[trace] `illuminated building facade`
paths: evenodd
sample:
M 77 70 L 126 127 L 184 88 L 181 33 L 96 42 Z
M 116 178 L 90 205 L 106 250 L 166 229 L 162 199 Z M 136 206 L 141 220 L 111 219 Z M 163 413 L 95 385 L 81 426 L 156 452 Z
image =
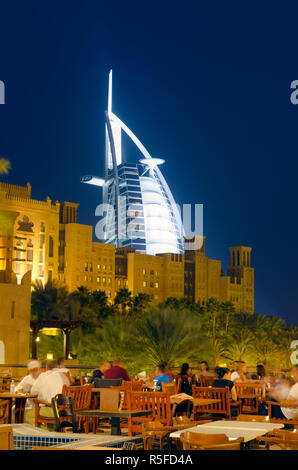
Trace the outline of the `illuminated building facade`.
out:
M 171 253 L 182 254 L 184 250 L 183 243 L 183 237 L 184 233 L 179 211 L 169 188 L 158 166 L 165 162 L 159 158 L 153 158 L 136 136 L 112 111 L 112 71 L 110 71 L 109 78 L 108 108 L 105 114 L 106 119 L 105 126 L 106 137 L 105 166 L 105 178 L 86 176 L 82 177 L 81 182 L 103 187 L 103 202 L 107 208 L 106 223 L 102 241 L 109 244 L 114 244 L 117 248 L 124 247 L 132 247 L 138 252 L 154 255 L 162 253 Z M 123 161 L 122 135 L 123 131 L 131 139 L 142 156 L 137 163 Z
M 52 201 L 48 198 L 44 201 L 31 199 L 31 187 L 29 183 L 24 187 L 0 182 L 0 217 L 1 221 L 0 240 L 0 274 L 8 268 L 15 273 L 17 283 L 21 284 L 23 277 L 30 270 L 32 274 L 32 281 L 40 280 L 44 285 L 48 280 L 58 280 L 72 291 L 83 285 L 92 291 L 103 290 L 112 303 L 118 289 L 128 288 L 134 296 L 141 292 L 149 294 L 152 299 L 152 304 L 156 305 L 170 297 L 187 298 L 204 306 L 211 296 L 222 302 L 230 301 L 235 305 L 236 311 L 254 313 L 254 270 L 251 266 L 251 247 L 230 247 L 230 265 L 225 276 L 221 266 L 221 261 L 208 258 L 205 252 L 205 241 L 197 245 L 190 239 L 185 239 L 186 253 L 168 253 L 153 255 L 138 252 L 131 246 L 117 248 L 114 244 L 94 242 L 92 237 L 93 227 L 77 223 L 77 215 L 78 203 Z

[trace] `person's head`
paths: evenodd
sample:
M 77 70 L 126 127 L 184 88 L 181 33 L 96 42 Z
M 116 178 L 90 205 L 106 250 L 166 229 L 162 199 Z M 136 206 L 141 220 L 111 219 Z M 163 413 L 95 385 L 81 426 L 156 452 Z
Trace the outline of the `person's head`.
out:
M 205 361 L 201 361 L 200 364 L 200 370 L 203 371 L 208 371 L 209 369 L 208 363 Z
M 121 359 L 117 358 L 113 360 L 112 365 L 114 366 L 123 367 L 123 363 L 122 363 Z
M 294 365 L 294 366 L 291 371 L 291 376 L 295 382 L 298 382 L 298 364 Z
M 57 361 L 57 363 L 58 367 L 62 367 L 60 368 L 64 367 L 65 361 L 66 360 L 62 357 L 60 357 Z
M 266 376 L 266 372 L 264 366 L 262 365 L 257 365 L 256 369 L 257 371 L 257 375 L 261 377 L 265 377 Z
M 238 363 L 238 361 L 234 361 L 232 365 L 233 370 L 236 371 L 237 371 Z
M 224 367 L 216 367 L 215 371 L 219 379 L 225 379 L 230 380 L 230 375 L 231 377 L 230 370 L 228 368 Z
M 111 368 L 111 363 L 108 361 L 104 360 L 104 362 L 103 360 L 99 366 L 99 369 L 104 373 L 106 371 Z
M 27 365 L 28 373 L 35 379 L 39 376 L 42 370 L 42 365 L 39 361 L 35 360 L 31 360 L 33 361 L 29 361 Z
M 160 374 L 161 373 L 165 373 L 166 369 L 166 364 L 163 362 L 162 362 L 158 364 L 156 368 L 156 373 Z
M 46 362 L 46 370 L 48 371 L 52 370 L 57 367 L 57 361 L 53 360 L 50 360 Z
M 189 364 L 187 363 L 183 363 L 181 367 L 181 370 L 180 374 L 183 375 L 187 375 L 189 371 Z
M 238 361 L 238 370 L 236 370 L 240 373 L 245 374 L 247 373 L 247 366 L 245 362 L 243 361 Z

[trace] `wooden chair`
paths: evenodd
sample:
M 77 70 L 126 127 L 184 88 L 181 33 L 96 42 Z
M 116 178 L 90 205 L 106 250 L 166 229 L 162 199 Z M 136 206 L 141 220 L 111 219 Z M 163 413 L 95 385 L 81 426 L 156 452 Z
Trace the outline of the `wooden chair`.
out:
M 224 418 L 231 419 L 231 412 L 230 391 L 228 387 L 223 388 L 207 387 L 197 387 L 193 386 L 193 398 L 205 398 L 216 399 L 220 401 L 218 403 L 214 403 L 207 405 L 201 406 L 203 405 L 198 406 L 194 405 L 193 409 L 193 413 L 194 419 L 197 419 L 197 415 L 200 413 L 207 413 L 208 416 L 213 417 L 217 419 L 221 417 Z M 232 405 L 238 408 L 238 415 L 241 411 L 241 401 L 237 401 L 232 403 Z
M 121 391 L 119 392 L 124 392 L 124 399 L 122 408 L 124 409 L 128 409 L 127 406 L 127 391 L 142 391 L 144 386 L 143 381 L 139 380 L 131 381 L 125 381 L 123 380 L 121 385 L 119 386 L 111 386 L 110 389 L 115 389 Z
M 241 414 L 239 415 L 238 415 L 236 419 L 237 421 L 256 422 L 269 422 L 269 417 L 267 416 L 257 415 Z
M 169 435 L 170 431 L 166 428 L 164 424 L 157 420 L 153 421 L 142 423 L 142 435 L 144 450 L 153 450 L 157 448 L 158 450 L 162 450 L 168 447 L 169 441 Z
M 242 405 L 241 409 L 242 413 L 248 413 L 250 414 L 258 412 L 258 407 L 261 402 L 266 400 L 266 383 L 239 382 L 234 384 L 235 386 L 238 399 L 242 399 Z
M 163 392 L 168 393 L 170 396 L 175 394 L 176 392 L 176 386 L 174 382 L 170 383 L 163 383 L 162 388 L 163 388 Z
M 272 408 L 273 406 L 290 407 L 289 403 L 280 401 L 280 402 L 273 401 L 269 401 L 265 400 L 268 405 L 268 413 L 269 419 L 271 423 L 278 423 L 282 424 L 291 425 L 295 427 L 298 426 L 298 418 L 289 420 L 290 419 L 286 419 L 274 418 L 272 415 Z M 296 404 L 295 409 L 297 406 Z
M 73 398 L 74 407 L 75 411 L 79 411 L 91 408 L 91 400 L 93 384 L 88 384 L 81 386 L 68 386 L 64 385 L 61 393 L 67 397 L 72 396 Z M 83 427 L 85 433 L 89 433 L 90 417 L 78 416 L 77 419 L 78 427 Z
M 199 382 L 201 387 L 208 387 L 212 386 L 212 384 L 216 377 L 212 376 L 206 376 L 200 375 Z
M 298 450 L 298 434 L 294 432 L 285 430 L 274 430 L 270 432 L 265 436 L 259 436 L 255 439 L 259 442 L 265 442 L 265 448 L 270 451 L 270 446 L 274 445 L 278 446 L 282 450 Z
M 136 433 L 140 433 L 142 430 L 142 424 L 145 422 L 157 420 L 168 426 L 170 425 L 171 417 L 171 413 L 170 394 L 163 392 L 147 392 L 127 391 L 128 399 L 128 410 L 149 410 L 151 415 L 140 417 L 132 417 L 128 418 L 128 435 L 131 436 Z
M 224 434 L 205 434 L 189 432 L 185 432 L 180 436 L 180 440 L 182 444 L 183 450 L 240 450 L 240 446 L 244 439 L 243 438 L 239 438 L 231 442 L 228 437 Z
M 14 450 L 13 431 L 13 430 L 12 426 L 5 426 L 1 428 L 0 429 L 0 450 Z
M 50 408 L 52 411 L 52 404 L 38 399 L 34 399 L 35 405 L 35 426 L 38 427 L 43 424 L 44 425 L 55 425 L 56 423 L 54 416 L 52 417 L 43 416 L 41 412 L 44 407 Z
M 0 424 L 9 424 L 9 417 L 10 401 L 8 400 L 0 400 Z

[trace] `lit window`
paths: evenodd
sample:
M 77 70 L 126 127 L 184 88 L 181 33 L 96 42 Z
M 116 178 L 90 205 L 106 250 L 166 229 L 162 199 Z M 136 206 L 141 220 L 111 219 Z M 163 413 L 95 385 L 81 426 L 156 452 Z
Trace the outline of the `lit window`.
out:
M 106 270 L 106 265 L 103 265 L 102 268 L 104 270 Z
M 100 277 L 97 277 L 97 283 L 100 283 Z
M 147 269 L 143 268 L 143 275 L 146 275 L 146 270 Z
M 97 270 L 99 271 L 101 267 L 101 265 L 99 263 L 97 266 Z
M 106 278 L 104 276 L 102 279 L 103 284 L 106 284 Z
M 143 281 L 143 287 L 147 287 L 147 281 Z

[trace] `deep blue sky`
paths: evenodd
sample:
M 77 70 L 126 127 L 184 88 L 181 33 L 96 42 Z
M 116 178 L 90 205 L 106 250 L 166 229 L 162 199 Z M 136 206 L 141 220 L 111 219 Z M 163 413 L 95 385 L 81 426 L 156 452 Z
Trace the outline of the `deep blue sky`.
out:
M 297 198 L 298 142 L 298 107 L 290 103 L 290 83 L 298 78 L 298 6 L 293 4 L 277 8 L 273 2 L 259 2 L 262 6 L 241 6 L 241 2 L 212 2 L 188 1 L 184 2 L 162 1 L 141 2 L 121 1 L 53 1 L 49 2 L 21 1 L 1 3 L 0 20 L 0 79 L 6 84 L 6 104 L 0 106 L 0 153 L 12 162 L 10 175 L 0 179 L 23 186 L 28 180 L 32 185 L 32 197 L 44 199 L 48 195 L 54 200 L 66 200 L 80 203 L 79 222 L 95 225 L 94 211 L 101 198 L 95 188 L 80 184 L 80 175 L 102 173 L 104 156 L 104 112 L 106 108 L 108 70 L 114 68 L 114 110 L 136 134 L 152 154 L 167 159 L 162 170 L 178 203 L 203 203 L 207 254 L 210 258 L 221 259 L 226 270 L 229 260 L 227 247 L 235 245 L 252 245 L 252 263 L 255 268 L 255 311 L 267 314 L 280 315 L 289 323 L 297 323 L 298 289 Z

